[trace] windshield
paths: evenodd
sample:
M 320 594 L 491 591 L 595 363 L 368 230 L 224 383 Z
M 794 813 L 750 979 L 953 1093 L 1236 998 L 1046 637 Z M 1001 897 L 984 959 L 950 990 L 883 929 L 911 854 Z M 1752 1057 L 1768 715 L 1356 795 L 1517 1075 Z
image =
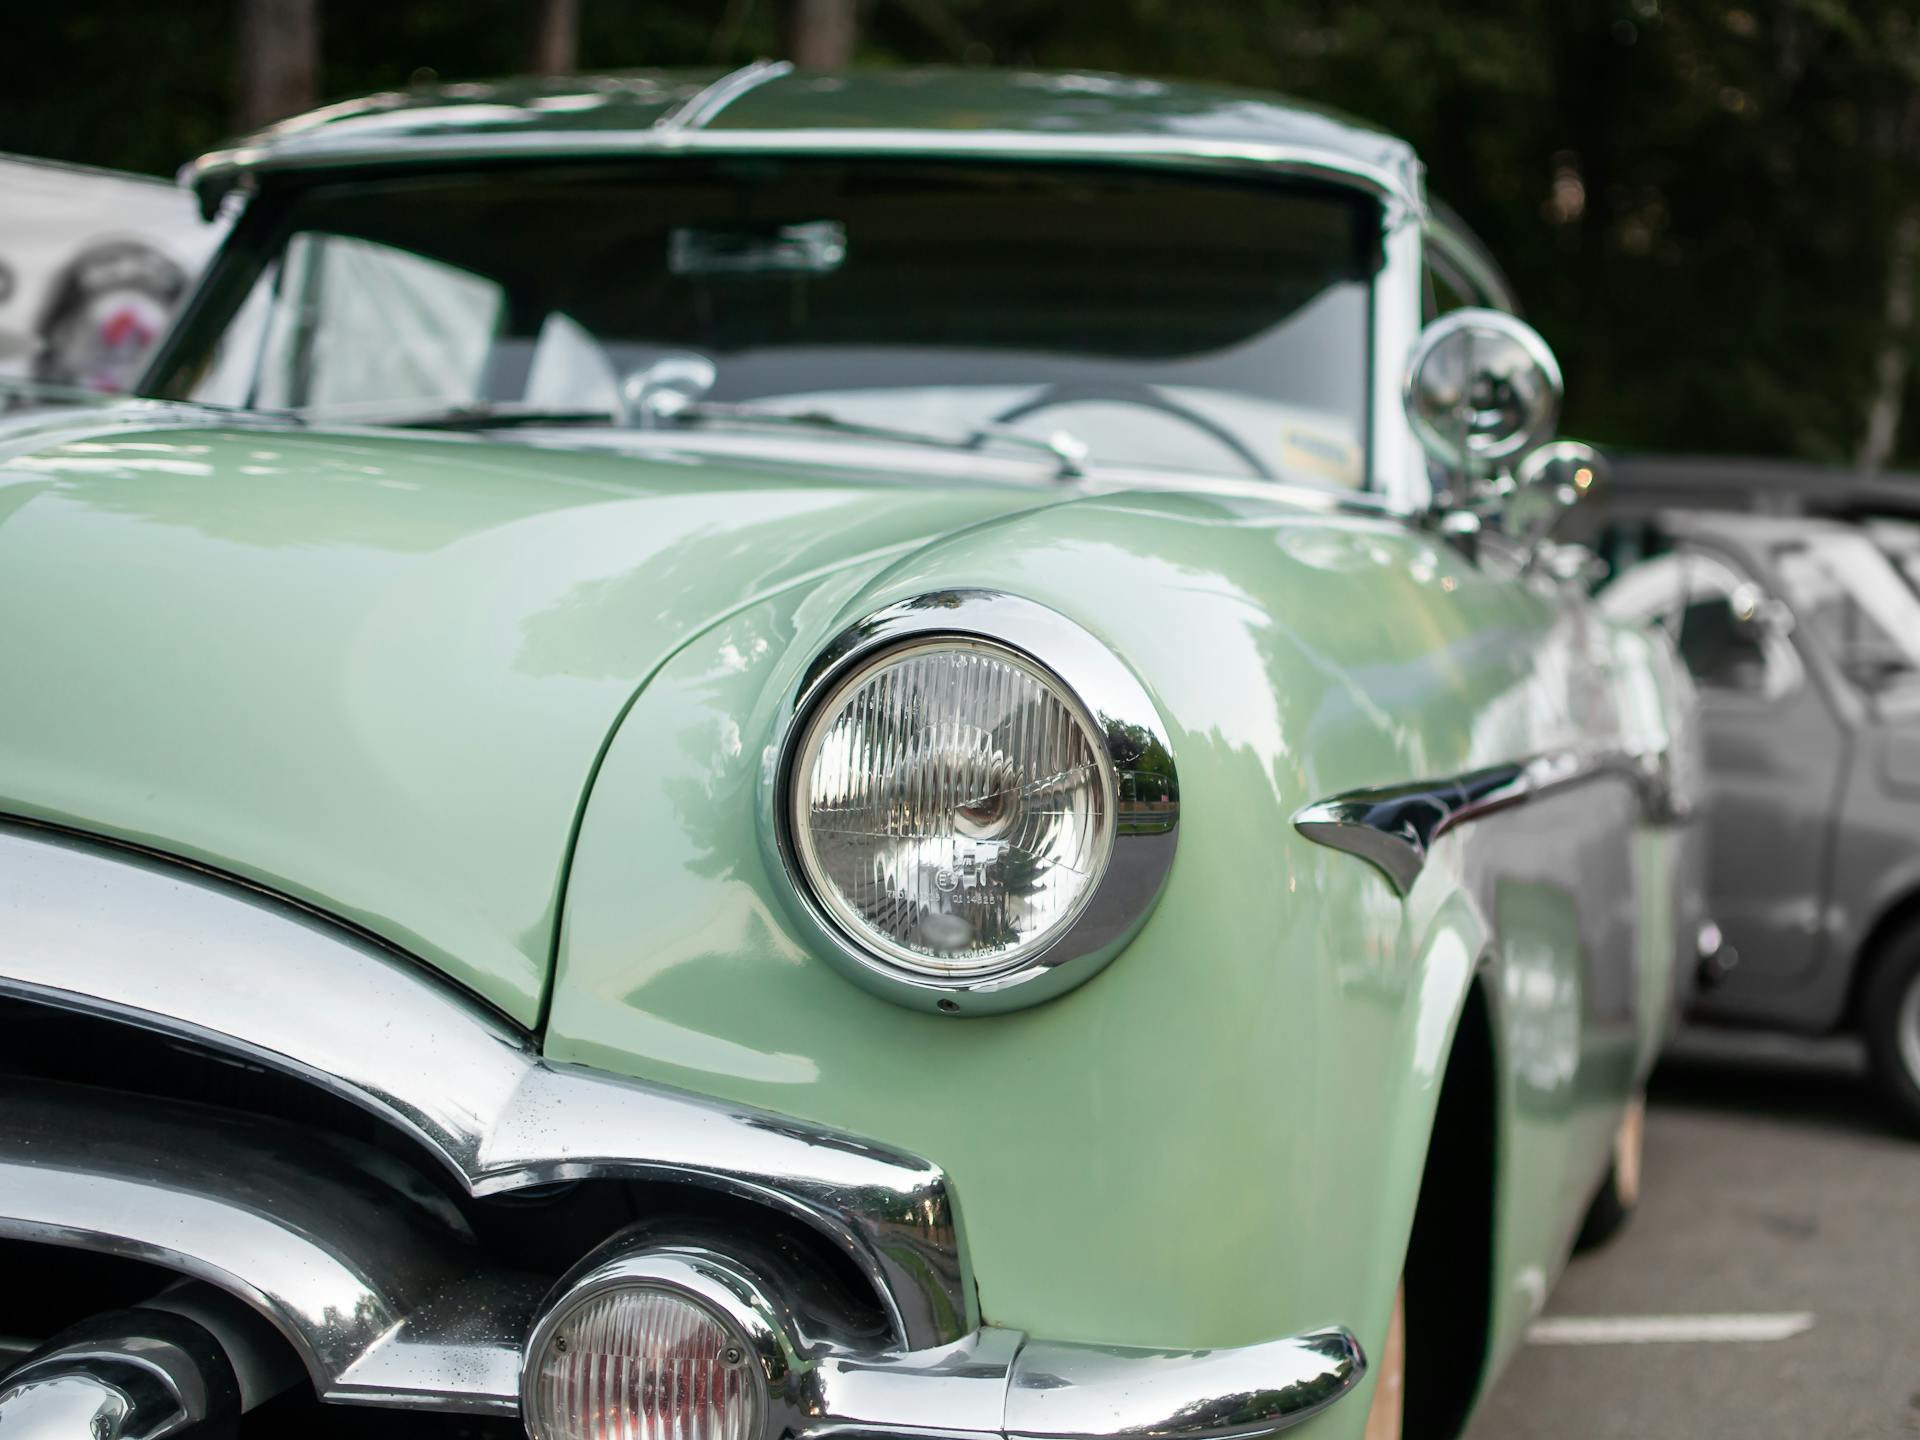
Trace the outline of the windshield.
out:
M 1066 434 L 1099 463 L 1356 486 L 1364 483 L 1371 278 L 1379 263 L 1375 204 L 1356 192 L 1146 169 L 768 157 L 522 166 L 356 179 L 257 200 L 150 388 L 163 397 L 297 412 L 333 421 L 429 418 L 434 411 L 550 413 L 573 424 L 751 426 L 758 410 L 962 441 L 1009 431 L 1043 441 Z

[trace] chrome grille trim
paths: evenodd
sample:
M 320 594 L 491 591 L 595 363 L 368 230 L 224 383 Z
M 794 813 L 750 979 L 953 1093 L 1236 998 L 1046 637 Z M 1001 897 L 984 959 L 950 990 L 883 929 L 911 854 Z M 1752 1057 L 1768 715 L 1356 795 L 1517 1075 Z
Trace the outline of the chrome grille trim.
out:
M 543 1059 L 520 1033 L 426 971 L 327 921 L 203 872 L 49 831 L 0 826 L 0 994 L 126 1021 L 295 1075 L 389 1122 L 423 1145 L 468 1193 L 480 1196 L 563 1180 L 600 1177 L 679 1181 L 754 1199 L 792 1213 L 830 1238 L 870 1278 L 903 1350 L 947 1345 L 976 1329 L 979 1318 L 957 1205 L 942 1171 L 917 1157 L 792 1119 Z

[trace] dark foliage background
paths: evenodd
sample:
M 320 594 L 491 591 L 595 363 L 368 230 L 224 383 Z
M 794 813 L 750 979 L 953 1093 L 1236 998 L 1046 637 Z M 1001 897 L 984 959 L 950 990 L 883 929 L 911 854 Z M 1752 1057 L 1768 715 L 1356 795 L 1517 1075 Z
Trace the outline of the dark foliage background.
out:
M 1772 454 L 1851 464 L 1920 461 L 1920 424 L 1911 424 L 1912 272 L 1920 261 L 1920 6 L 1898 0 L 1381 0 L 1363 7 L 1320 0 L 838 0 L 857 20 L 856 60 L 868 64 L 952 63 L 1095 67 L 1271 87 L 1367 116 L 1410 138 L 1426 156 L 1432 183 L 1500 256 L 1569 371 L 1571 429 L 1604 442 L 1644 448 Z M 0 150 L 165 173 L 235 128 L 241 3 L 71 0 L 12 9 L 0 75 Z M 426 80 L 492 77 L 527 69 L 540 16 L 563 5 L 582 69 L 733 63 L 788 49 L 809 18 L 805 0 L 318 0 L 321 96 L 339 96 Z

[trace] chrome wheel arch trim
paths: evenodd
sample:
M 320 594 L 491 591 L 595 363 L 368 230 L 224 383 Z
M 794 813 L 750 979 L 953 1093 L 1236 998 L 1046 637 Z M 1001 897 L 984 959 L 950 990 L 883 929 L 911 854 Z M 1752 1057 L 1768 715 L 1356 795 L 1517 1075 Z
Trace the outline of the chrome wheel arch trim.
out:
M 1109 646 L 1063 614 L 1031 600 L 995 590 L 960 588 L 922 593 L 884 606 L 841 630 L 807 666 L 794 693 L 777 715 L 769 752 L 776 757 L 761 799 L 763 833 L 785 879 L 793 913 L 805 924 L 814 950 L 857 984 L 906 1007 L 958 1015 L 989 1015 L 1044 1002 L 1085 982 L 1121 954 L 1150 914 L 1164 889 L 1177 847 L 1180 803 L 1177 769 L 1164 720 L 1142 682 Z M 987 642 L 1024 658 L 1062 685 L 1102 734 L 1117 799 L 1112 853 L 1091 898 L 1053 941 L 1010 970 L 976 978 L 942 978 L 906 972 L 866 949 L 838 925 L 810 888 L 794 844 L 789 818 L 793 765 L 814 710 L 845 675 L 897 647 L 938 639 Z
M 1652 823 L 1670 823 L 1685 818 L 1672 801 L 1667 752 L 1640 752 L 1621 747 L 1570 747 L 1446 777 L 1345 791 L 1299 809 L 1292 818 L 1296 829 L 1309 840 L 1357 856 L 1376 867 L 1402 897 L 1408 893 L 1422 872 L 1434 844 L 1446 833 L 1470 821 L 1579 785 L 1607 778 L 1623 779 L 1636 787 L 1644 816 Z
M 785 1210 L 824 1234 L 865 1273 L 890 1316 L 897 1343 L 909 1350 L 945 1345 L 977 1328 L 978 1308 L 957 1202 L 943 1172 L 918 1157 L 797 1120 L 542 1058 L 523 1035 L 428 972 L 327 920 L 203 872 L 58 832 L 0 824 L 0 994 L 120 1020 L 247 1059 L 314 1084 L 394 1125 L 420 1143 L 470 1195 L 481 1196 L 564 1180 L 603 1177 L 678 1181 L 734 1193 Z

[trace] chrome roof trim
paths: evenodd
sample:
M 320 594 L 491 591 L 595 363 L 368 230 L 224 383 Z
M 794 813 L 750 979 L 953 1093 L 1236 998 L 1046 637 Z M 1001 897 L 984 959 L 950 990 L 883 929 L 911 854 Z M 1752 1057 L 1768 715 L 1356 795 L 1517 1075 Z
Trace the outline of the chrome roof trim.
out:
M 698 130 L 706 126 L 734 101 L 754 89 L 792 73 L 794 66 L 789 60 L 771 61 L 760 59 L 731 71 L 655 120 L 653 126 L 656 131 Z
M 1397 223 L 1400 210 L 1423 217 L 1426 210 L 1418 163 L 1390 166 L 1362 161 L 1331 148 L 1263 142 L 1145 135 L 1044 135 L 1021 131 L 941 131 L 879 128 L 722 130 L 675 127 L 559 134 L 545 132 L 416 136 L 399 145 L 295 135 L 267 145 L 244 145 L 203 155 L 182 170 L 183 179 L 197 189 L 225 190 L 246 174 L 345 167 L 368 168 L 433 160 L 551 159 L 685 154 L 770 154 L 1131 163 L 1174 167 L 1248 169 L 1354 186 L 1377 196 L 1394 211 L 1387 223 Z
M 922 1159 L 796 1120 L 544 1059 L 523 1035 L 420 967 L 331 922 L 204 872 L 52 832 L 0 825 L 0 993 L 125 1021 L 296 1075 L 392 1123 L 420 1143 L 476 1197 L 581 1177 L 627 1177 L 677 1181 L 718 1189 L 784 1209 L 830 1237 L 870 1279 L 904 1349 L 944 1345 L 975 1329 L 979 1316 L 957 1203 L 942 1171 Z
M 1406 895 L 1422 872 L 1434 844 L 1446 833 L 1468 822 L 1579 785 L 1610 777 L 1634 783 L 1650 821 L 1667 821 L 1665 755 L 1643 755 L 1621 746 L 1571 747 L 1448 777 L 1350 790 L 1301 808 L 1293 817 L 1295 828 L 1309 840 L 1360 857 L 1379 869 L 1400 895 Z

